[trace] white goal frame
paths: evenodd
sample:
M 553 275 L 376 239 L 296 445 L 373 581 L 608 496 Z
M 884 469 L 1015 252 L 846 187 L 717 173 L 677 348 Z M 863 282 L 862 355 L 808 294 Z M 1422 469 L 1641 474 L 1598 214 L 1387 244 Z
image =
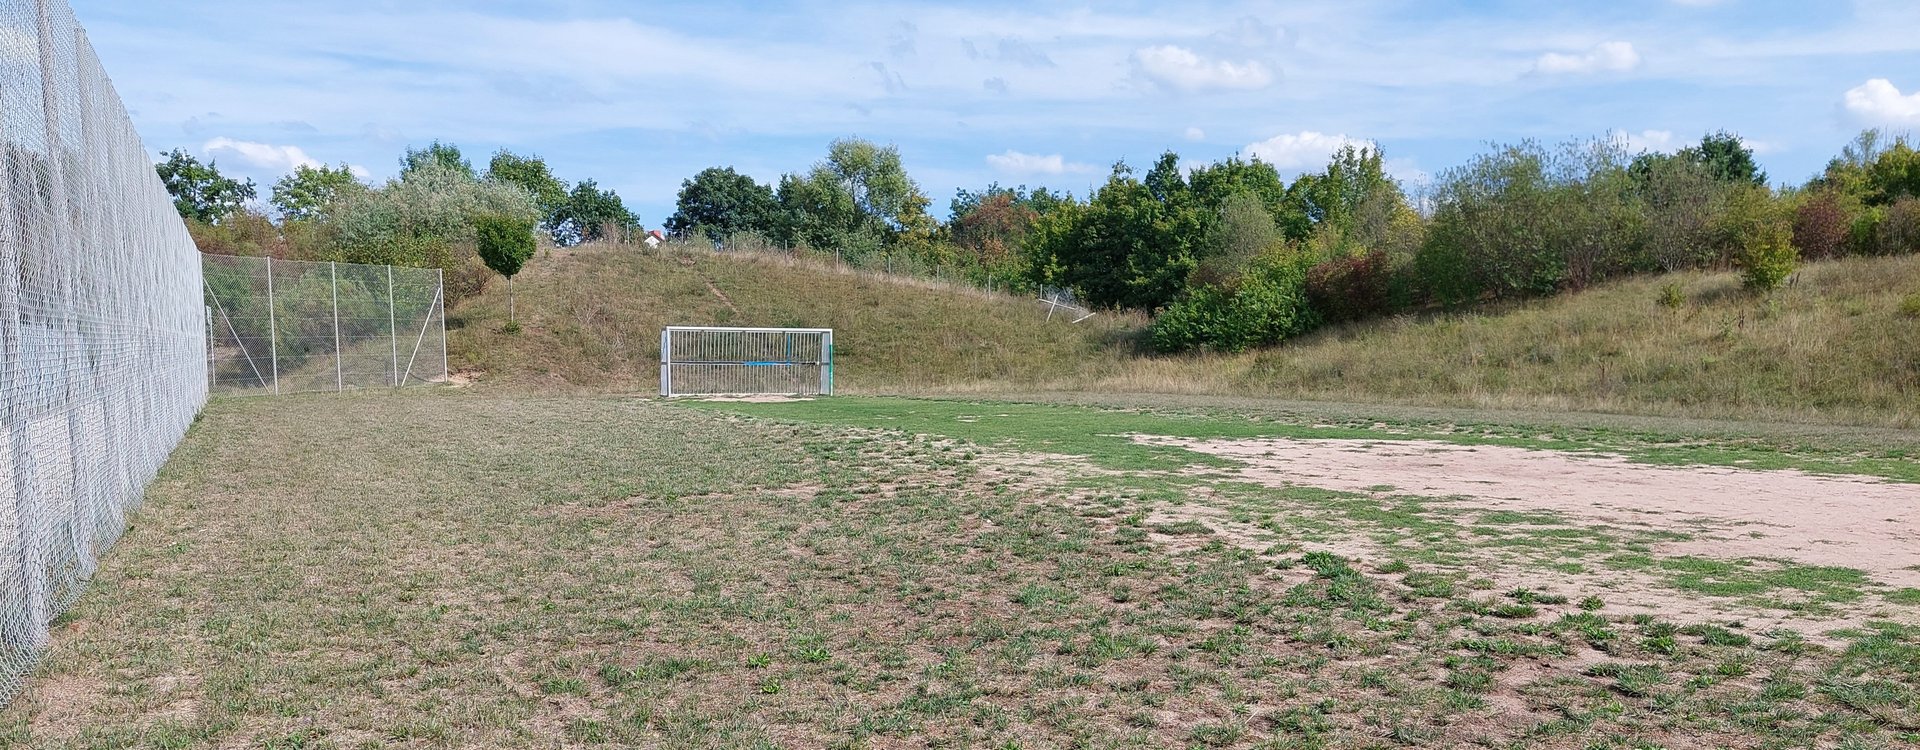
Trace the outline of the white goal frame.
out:
M 670 326 L 663 329 L 660 342 L 660 389 L 661 397 L 775 395 L 801 396 L 832 395 L 834 384 L 833 329 Z

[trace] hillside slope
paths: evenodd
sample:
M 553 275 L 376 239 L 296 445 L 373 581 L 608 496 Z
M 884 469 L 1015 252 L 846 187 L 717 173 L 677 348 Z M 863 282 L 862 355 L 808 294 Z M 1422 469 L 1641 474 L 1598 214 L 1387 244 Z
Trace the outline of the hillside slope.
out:
M 1132 345 L 1143 319 L 1102 315 L 1078 326 L 1045 319 L 1044 307 L 1030 299 L 828 268 L 766 256 L 730 256 L 699 250 L 644 251 L 626 248 L 586 248 L 535 259 L 516 284 L 524 332 L 504 335 L 504 284 L 458 307 L 450 317 L 453 366 L 497 385 L 648 392 L 657 384 L 658 330 L 668 324 L 830 326 L 838 329 L 839 383 L 850 392 L 982 393 L 1045 390 L 1105 393 L 1183 393 L 1551 411 L 1572 411 L 1910 427 L 1920 424 L 1920 317 L 1902 307 L 1920 291 L 1920 257 L 1859 258 L 1810 264 L 1787 287 L 1767 298 L 1746 294 L 1734 273 L 1689 273 L 1624 280 L 1577 294 L 1463 313 L 1432 313 L 1331 328 L 1272 349 L 1233 355 L 1145 356 Z M 1659 302 L 1669 284 L 1682 292 L 1677 307 Z
M 730 255 L 686 247 L 657 251 L 615 246 L 588 246 L 535 257 L 514 284 L 521 333 L 502 333 L 506 317 L 506 284 L 492 283 L 483 295 L 456 306 L 448 318 L 451 368 L 492 384 L 642 392 L 658 386 L 659 330 L 668 325 L 827 327 L 835 328 L 836 384 L 844 389 L 921 389 L 978 381 L 1033 384 L 1084 373 L 1089 363 L 1122 361 L 1132 335 L 1145 322 L 1136 317 L 1104 314 L 1079 324 L 1047 318 L 1045 306 L 1030 298 L 987 293 L 971 288 L 880 276 L 766 255 Z
M 1912 427 L 1920 425 L 1920 310 L 1920 256 L 1848 259 L 1807 264 L 1788 286 L 1765 298 L 1747 293 L 1734 272 L 1690 272 L 1620 281 L 1575 294 L 1470 312 L 1418 315 L 1330 328 L 1279 347 L 1200 363 L 1183 357 L 1142 360 L 1123 371 L 1056 383 L 1063 390 L 1228 394 L 1486 408 L 1629 413 L 1650 415 Z M 1669 284 L 1681 291 L 1676 307 L 1660 303 Z

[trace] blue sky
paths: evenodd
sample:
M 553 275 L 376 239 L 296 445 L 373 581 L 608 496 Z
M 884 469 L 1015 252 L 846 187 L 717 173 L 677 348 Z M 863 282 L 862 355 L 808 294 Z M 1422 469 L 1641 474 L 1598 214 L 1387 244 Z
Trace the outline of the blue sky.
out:
M 185 148 L 266 186 L 297 163 L 348 163 L 374 182 L 392 176 L 402 150 L 438 139 L 460 145 L 480 165 L 498 147 L 545 156 L 563 179 L 593 178 L 619 192 L 650 228 L 670 213 L 680 181 L 707 166 L 729 165 L 769 182 L 820 160 L 832 138 L 852 135 L 894 144 L 942 217 L 955 188 L 1003 184 L 1046 185 L 1084 195 L 1117 159 L 1143 166 L 1169 148 L 1191 161 L 1257 154 L 1289 173 L 1317 168 L 1341 142 L 1375 142 L 1402 180 L 1416 187 L 1494 141 L 1622 136 L 1635 148 L 1671 150 L 1721 128 L 1747 137 L 1776 182 L 1798 183 L 1817 171 L 1863 126 L 1920 131 L 1920 3 L 1909 0 L 1617 0 L 1610 2 L 1351 0 L 1276 2 L 798 2 L 779 5 L 721 0 L 685 4 L 604 0 L 480 1 L 71 0 L 151 150 Z

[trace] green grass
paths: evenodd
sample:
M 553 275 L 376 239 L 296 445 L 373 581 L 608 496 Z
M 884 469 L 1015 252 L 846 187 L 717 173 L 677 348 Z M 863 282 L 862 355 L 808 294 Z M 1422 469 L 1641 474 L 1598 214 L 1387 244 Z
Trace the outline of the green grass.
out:
M 1177 455 L 1109 450 L 1107 435 L 1144 426 L 1227 429 L 1177 418 L 1025 411 L 1039 451 L 1094 445 L 1103 465 L 1005 463 L 1006 453 L 947 436 L 613 398 L 498 398 L 482 391 L 216 400 L 152 488 L 148 502 L 55 635 L 55 649 L 22 697 L 0 714 L 0 746 L 41 748 L 712 747 L 1509 747 L 1603 738 L 1618 746 L 1663 745 L 1694 736 L 1737 747 L 1895 746 L 1912 741 L 1910 702 L 1920 681 L 1920 628 L 1876 622 L 1823 647 L 1785 631 L 1753 632 L 1730 622 L 1670 623 L 1580 612 L 1582 585 L 1497 584 L 1504 571 L 1543 571 L 1521 548 L 1493 547 L 1500 566 L 1452 565 L 1423 551 L 1426 535 L 1471 539 L 1484 524 L 1517 535 L 1553 530 L 1561 521 L 1454 512 L 1420 498 L 1246 486 L 1216 477 L 1164 474 Z M 1299 532 L 1407 538 L 1392 556 L 1357 555 L 1284 538 L 1242 539 L 1247 523 L 1297 516 L 1321 526 Z M 1778 584 L 1852 585 L 1814 571 L 1779 575 Z M 1544 555 L 1557 560 L 1578 541 L 1543 535 Z M 1208 510 L 1207 521 L 1156 516 L 1179 508 Z
M 736 412 L 772 418 L 929 434 L 1028 451 L 1084 456 L 1102 467 L 1121 469 L 1177 469 L 1191 464 L 1225 466 L 1220 459 L 1173 447 L 1138 444 L 1127 436 L 1137 434 L 1203 439 L 1264 437 L 1397 440 L 1424 439 L 1467 445 L 1499 445 L 1548 450 L 1581 450 L 1613 453 L 1637 462 L 1661 465 L 1713 465 L 1760 469 L 1794 468 L 1819 473 L 1861 474 L 1920 483 L 1920 462 L 1908 457 L 1909 443 L 1893 443 L 1870 453 L 1843 442 L 1838 448 L 1809 444 L 1793 439 L 1751 438 L 1741 441 L 1661 435 L 1635 430 L 1602 429 L 1564 429 L 1546 433 L 1508 425 L 1435 424 L 1399 418 L 1382 431 L 1379 419 L 1281 411 L 1263 413 L 1210 408 L 1101 407 L 1099 400 L 1075 404 L 871 397 L 769 403 L 685 402 L 689 408 Z M 1521 524 L 1551 521 L 1543 514 L 1492 515 L 1487 524 Z M 1913 450 L 1920 451 L 1920 438 L 1908 435 Z

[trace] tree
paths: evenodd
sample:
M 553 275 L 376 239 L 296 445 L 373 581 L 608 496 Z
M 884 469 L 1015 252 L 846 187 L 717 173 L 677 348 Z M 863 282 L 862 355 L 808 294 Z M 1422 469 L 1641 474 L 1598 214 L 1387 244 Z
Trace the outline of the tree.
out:
M 492 270 L 506 277 L 509 297 L 508 330 L 518 329 L 514 314 L 512 280 L 534 253 L 537 244 L 533 234 L 536 225 L 530 220 L 495 214 L 486 214 L 475 217 L 476 249 L 483 262 Z
M 502 148 L 491 158 L 486 179 L 517 185 L 532 195 L 541 216 L 540 223 L 550 230 L 561 224 L 561 214 L 568 202 L 569 194 L 566 184 L 555 177 L 546 162 L 539 156 L 522 156 Z
M 470 162 L 464 158 L 460 149 L 456 145 L 442 143 L 437 140 L 424 149 L 408 148 L 401 161 L 402 169 L 399 177 L 403 180 L 428 165 L 436 165 L 463 174 L 470 179 L 477 179 L 475 172 Z
M 1689 146 L 1676 153 L 1644 153 L 1635 159 L 1632 169 L 1637 176 L 1649 165 L 1663 159 L 1681 159 L 1703 167 L 1709 176 L 1729 184 L 1752 184 L 1756 186 L 1766 186 L 1766 175 L 1757 161 L 1753 161 L 1753 152 L 1739 137 L 1724 129 L 1701 136 L 1698 146 Z
M 814 176 L 832 183 L 845 192 L 859 212 L 882 227 L 889 236 L 904 233 L 930 234 L 935 224 L 926 211 L 930 203 L 904 169 L 897 147 L 892 145 L 882 146 L 862 139 L 847 138 L 834 141 L 825 161 L 815 167 Z
M 236 181 L 221 174 L 212 159 L 203 164 L 180 148 L 162 154 L 166 159 L 156 165 L 156 170 L 182 217 L 207 224 L 218 224 L 257 197 L 256 187 L 252 180 Z
M 615 191 L 599 189 L 595 180 L 588 179 L 575 185 L 558 217 L 561 221 L 552 229 L 556 243 L 568 246 L 603 239 L 610 226 L 623 233 L 637 226 L 639 221 L 626 207 Z
M 1150 174 L 1159 191 L 1133 176 L 1130 167 L 1118 163 L 1107 182 L 1084 207 L 1061 207 L 1038 221 L 1025 244 L 1035 284 L 1073 287 L 1091 304 L 1151 311 L 1165 306 L 1178 296 L 1198 264 L 1211 219 L 1191 201 L 1177 176 L 1177 164 Z
M 1646 239 L 1648 256 L 1660 269 L 1670 272 L 1699 266 L 1715 260 L 1712 234 L 1714 217 L 1720 210 L 1731 187 L 1700 164 L 1684 159 L 1636 160 L 1631 170 L 1634 188 L 1644 207 L 1648 231 Z
M 293 172 L 277 181 L 272 188 L 270 202 L 288 220 L 299 221 L 317 218 L 327 207 L 348 193 L 367 189 L 353 174 L 347 165 L 343 164 L 338 169 L 325 166 L 311 167 L 304 165 L 297 166 Z
M 684 182 L 678 194 L 676 212 L 666 220 L 666 228 L 678 235 L 698 230 L 704 231 L 709 240 L 718 241 L 736 232 L 745 231 L 771 233 L 777 205 L 774 190 L 729 167 L 721 168 L 707 168 Z

